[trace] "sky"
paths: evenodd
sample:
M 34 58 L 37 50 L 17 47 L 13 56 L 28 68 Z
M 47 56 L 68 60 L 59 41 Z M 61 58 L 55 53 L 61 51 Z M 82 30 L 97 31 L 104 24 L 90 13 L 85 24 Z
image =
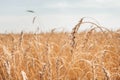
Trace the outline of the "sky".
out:
M 94 22 L 98 24 L 98 23 L 102 26 L 107 28 L 111 30 L 115 30 L 120 29 L 120 0 L 0 0 L 0 33 L 12 32 L 14 33 L 23 31 L 26 32 L 33 32 L 38 31 L 38 27 L 39 27 L 39 31 L 45 32 L 50 30 L 56 28 L 56 31 L 62 30 L 67 31 L 71 31 L 73 27 L 77 24 L 82 17 L 88 17 L 84 20 Z M 83 25 L 80 29 L 80 30 L 89 28 L 91 26 L 89 25 Z M 27 10 L 31 10 L 35 11 L 35 13 L 31 13 L 27 12 Z M 33 19 L 36 15 L 36 18 L 34 24 L 32 23 Z

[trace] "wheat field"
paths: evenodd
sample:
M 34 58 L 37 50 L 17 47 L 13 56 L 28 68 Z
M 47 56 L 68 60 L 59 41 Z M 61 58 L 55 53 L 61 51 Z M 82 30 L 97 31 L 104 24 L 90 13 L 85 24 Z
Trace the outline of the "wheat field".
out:
M 73 29 L 72 33 L 66 32 L 56 32 L 52 31 L 48 33 L 42 33 L 38 34 L 32 33 L 27 33 L 21 32 L 21 34 L 16 34 L 12 33 L 8 34 L 0 34 L 0 80 L 120 80 L 120 33 L 119 29 L 118 31 L 102 30 L 99 26 L 100 31 L 96 31 L 96 29 L 94 28 L 82 32 L 78 32 L 79 27 L 81 24 L 81 20 Z

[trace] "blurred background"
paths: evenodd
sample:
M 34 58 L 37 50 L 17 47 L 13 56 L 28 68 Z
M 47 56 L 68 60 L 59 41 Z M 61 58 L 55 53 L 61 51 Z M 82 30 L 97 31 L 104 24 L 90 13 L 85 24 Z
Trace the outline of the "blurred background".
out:
M 0 33 L 9 33 L 13 32 L 14 33 L 18 33 L 22 31 L 27 32 L 34 32 L 38 30 L 38 28 L 40 32 L 47 32 L 55 28 L 58 30 L 71 31 L 72 29 L 78 22 L 82 17 L 88 17 L 87 21 L 91 21 L 97 23 L 99 22 L 100 25 L 107 28 L 111 30 L 115 30 L 120 29 L 120 0 L 0 0 Z M 82 30 L 89 28 L 91 26 L 83 26 L 79 29 Z M 33 20 L 34 16 L 35 18 L 34 24 L 33 25 Z M 28 10 L 31 10 L 35 12 L 28 12 Z M 92 18 L 89 18 L 90 17 Z M 93 18 L 95 19 L 92 19 Z

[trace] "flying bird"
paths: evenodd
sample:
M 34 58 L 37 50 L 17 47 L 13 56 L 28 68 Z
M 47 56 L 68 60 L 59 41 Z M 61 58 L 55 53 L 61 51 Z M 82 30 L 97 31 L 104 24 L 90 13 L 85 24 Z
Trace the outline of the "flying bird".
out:
M 32 10 L 27 10 L 27 12 L 34 13 L 36 12 Z

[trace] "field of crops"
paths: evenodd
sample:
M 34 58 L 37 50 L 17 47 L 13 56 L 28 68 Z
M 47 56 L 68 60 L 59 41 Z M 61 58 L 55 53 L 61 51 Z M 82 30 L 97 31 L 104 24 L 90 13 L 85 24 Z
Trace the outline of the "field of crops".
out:
M 120 80 L 120 30 L 116 31 L 102 30 L 100 27 L 100 31 L 96 31 L 96 29 L 94 28 L 81 32 L 77 32 L 78 29 L 81 23 L 79 23 L 72 29 L 74 30 L 70 33 L 64 32 L 54 32 L 54 31 L 47 33 L 34 34 L 32 33 L 25 33 L 21 32 L 21 34 L 12 34 L 14 33 L 8 34 L 0 34 L 0 80 Z

